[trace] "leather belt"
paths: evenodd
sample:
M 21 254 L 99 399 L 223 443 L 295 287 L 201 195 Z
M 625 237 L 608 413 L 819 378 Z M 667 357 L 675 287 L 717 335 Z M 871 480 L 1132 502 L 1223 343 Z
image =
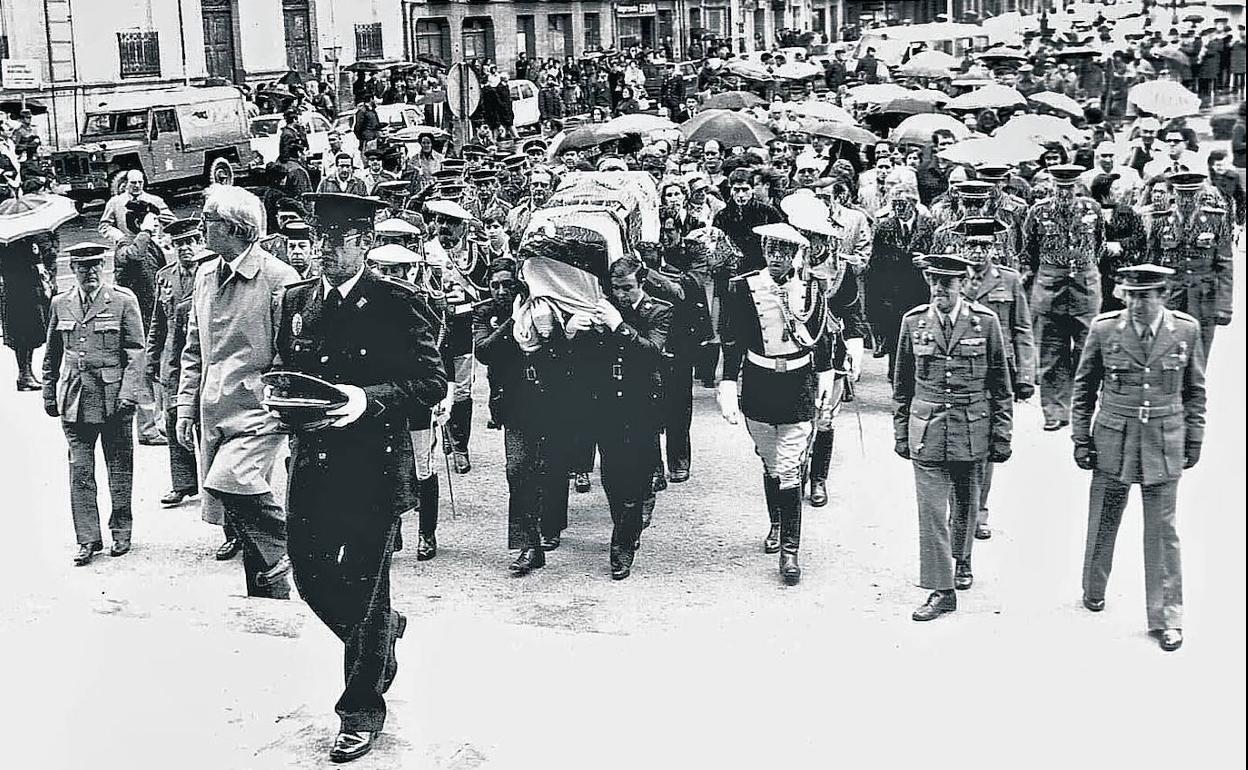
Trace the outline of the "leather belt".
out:
M 988 394 L 983 392 L 975 393 L 950 393 L 916 392 L 913 397 L 914 400 L 919 400 L 938 405 L 972 405 L 981 403 L 988 404 Z
M 813 357 L 808 353 L 792 358 L 770 358 L 747 350 L 746 357 L 749 362 L 757 366 L 780 372 L 792 371 L 803 368 L 811 363 Z
M 1137 419 L 1142 423 L 1147 423 L 1152 418 L 1169 416 L 1183 413 L 1183 403 L 1172 403 L 1157 405 L 1143 404 L 1128 405 L 1102 401 L 1099 410 L 1118 416 Z

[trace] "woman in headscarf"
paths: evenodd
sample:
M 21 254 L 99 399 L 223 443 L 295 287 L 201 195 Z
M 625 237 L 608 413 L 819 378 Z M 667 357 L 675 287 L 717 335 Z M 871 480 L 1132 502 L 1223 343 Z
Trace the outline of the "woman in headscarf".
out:
M 49 301 L 55 290 L 56 263 L 59 241 L 55 234 L 43 234 L 18 240 L 0 247 L 0 329 L 3 333 L 4 345 L 14 351 L 18 366 L 17 391 L 39 391 L 42 386 L 33 371 L 33 351 L 44 344 L 48 320 Z

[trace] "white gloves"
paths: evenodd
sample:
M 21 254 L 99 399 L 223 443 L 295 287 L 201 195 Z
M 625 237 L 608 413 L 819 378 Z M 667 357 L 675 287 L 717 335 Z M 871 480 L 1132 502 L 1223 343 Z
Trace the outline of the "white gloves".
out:
M 836 374 L 833 370 L 822 372 L 818 372 L 816 407 L 822 410 L 830 401 L 832 397 Z
M 741 417 L 738 400 L 738 385 L 736 381 L 730 380 L 724 380 L 719 383 L 717 397 L 722 417 L 731 424 L 738 424 Z
M 848 375 L 851 380 L 856 382 L 861 375 L 861 364 L 864 351 L 864 340 L 861 338 L 845 339 L 847 358 L 846 362 L 848 371 Z
M 622 317 L 619 311 L 610 300 L 604 297 L 600 299 L 597 307 L 595 311 L 596 320 L 605 326 L 611 331 L 615 331 L 622 322 Z
M 434 425 L 440 427 L 444 425 L 448 422 L 454 401 L 454 383 L 448 383 L 447 392 L 446 396 L 439 404 L 435 405 L 431 412 L 431 417 Z
M 347 396 L 348 400 L 346 404 L 327 411 L 327 416 L 339 418 L 332 423 L 332 427 L 337 428 L 345 427 L 358 420 L 365 412 L 367 408 L 367 397 L 365 391 L 357 385 L 335 385 L 337 389 Z

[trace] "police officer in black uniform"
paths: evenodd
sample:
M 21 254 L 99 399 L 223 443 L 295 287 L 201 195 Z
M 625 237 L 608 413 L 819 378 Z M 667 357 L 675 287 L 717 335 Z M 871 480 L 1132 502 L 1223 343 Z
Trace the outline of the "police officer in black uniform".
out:
M 317 430 L 293 429 L 288 494 L 288 549 L 296 584 L 305 601 L 345 645 L 345 689 L 336 706 L 342 727 L 330 755 L 334 761 L 348 761 L 368 753 L 387 713 L 383 697 L 398 670 L 393 647 L 405 628 L 406 618 L 390 608 L 389 569 L 398 515 L 412 507 L 412 450 L 406 421 L 413 411 L 435 405 L 445 394 L 446 381 L 428 310 L 409 288 L 365 269 L 364 257 L 372 243 L 373 218 L 381 202 L 353 195 L 328 193 L 307 196 L 315 203 L 324 242 L 321 277 L 289 285 L 282 298 L 275 367 L 314 375 L 336 386 L 346 403 L 328 412 L 331 423 Z

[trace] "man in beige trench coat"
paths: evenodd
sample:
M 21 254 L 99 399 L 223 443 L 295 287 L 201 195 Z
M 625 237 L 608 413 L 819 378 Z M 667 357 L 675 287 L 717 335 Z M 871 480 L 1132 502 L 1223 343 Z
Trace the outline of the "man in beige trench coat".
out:
M 195 446 L 194 427 L 199 429 L 202 487 L 207 493 L 203 517 L 213 523 L 230 523 L 242 544 L 248 596 L 289 598 L 285 513 L 275 501 L 270 484 L 271 471 L 286 438 L 278 421 L 261 407 L 260 375 L 272 366 L 275 354 L 275 314 L 283 287 L 300 279 L 296 271 L 262 249 L 257 242 L 264 233 L 265 212 L 259 198 L 241 188 L 221 185 L 208 191 L 202 215 L 208 248 L 220 256 L 203 264 L 196 274 L 177 402 L 177 439 L 188 448 Z

